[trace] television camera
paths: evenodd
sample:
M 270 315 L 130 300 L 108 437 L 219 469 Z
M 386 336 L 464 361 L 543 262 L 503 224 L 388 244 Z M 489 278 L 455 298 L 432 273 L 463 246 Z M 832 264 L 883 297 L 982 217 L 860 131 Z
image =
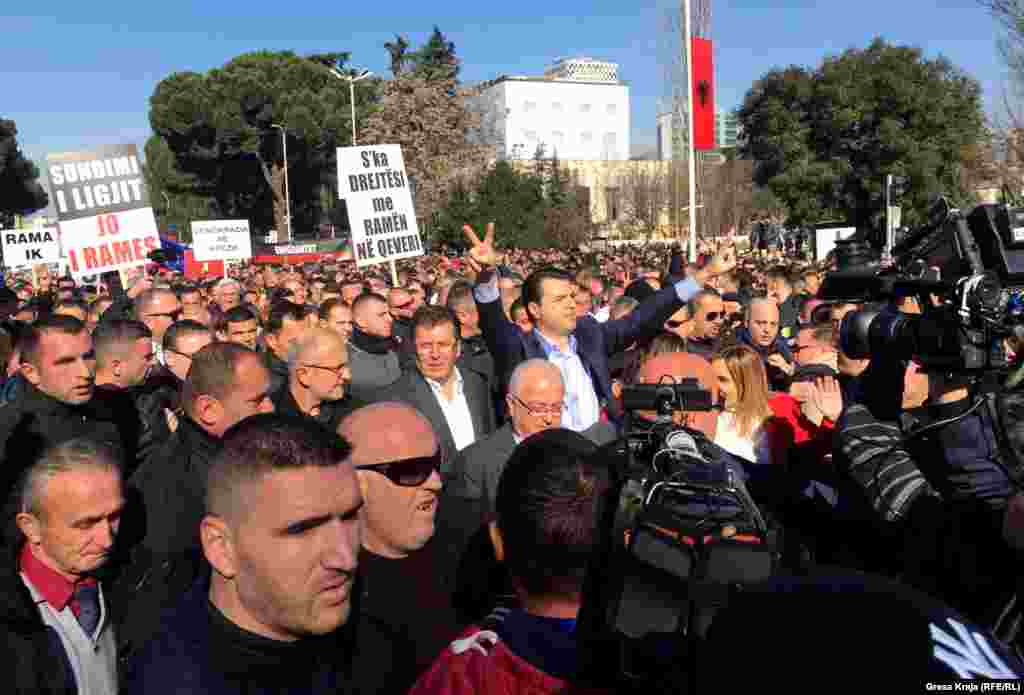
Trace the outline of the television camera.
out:
M 610 470 L 610 486 L 603 502 L 600 529 L 601 546 L 595 552 L 585 583 L 577 630 L 583 682 L 598 684 L 616 683 L 619 692 L 676 692 L 691 679 L 696 643 L 704 636 L 716 611 L 725 605 L 738 586 L 771 576 L 776 566 L 775 536 L 748 490 L 743 464 L 698 432 L 675 423 L 673 414 L 683 411 L 709 411 L 716 407 L 709 392 L 701 389 L 696 379 L 683 379 L 676 383 L 643 384 L 625 388 L 622 399 L 626 416 L 625 437 L 597 451 Z M 634 426 L 634 415 L 647 413 L 642 422 Z
M 819 294 L 823 299 L 883 303 L 884 307 L 849 313 L 840 326 L 841 349 L 852 359 L 864 359 L 876 355 L 919 362 L 926 370 L 975 375 L 1009 366 L 1003 340 L 1013 333 L 1012 324 L 1019 323 L 1022 315 L 1018 288 L 1024 286 L 1024 210 L 1001 205 L 979 205 L 967 214 L 952 207 L 943 196 L 931 208 L 925 226 L 907 231 L 891 250 L 891 258 L 884 260 L 868 242 L 857 238 L 837 242 L 836 256 L 837 270 L 826 277 Z M 898 312 L 892 301 L 916 296 L 922 311 L 917 315 Z

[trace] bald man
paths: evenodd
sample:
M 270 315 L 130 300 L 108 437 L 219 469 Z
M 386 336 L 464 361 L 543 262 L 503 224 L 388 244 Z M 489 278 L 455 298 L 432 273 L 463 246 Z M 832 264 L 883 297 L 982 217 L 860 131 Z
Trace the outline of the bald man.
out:
M 363 499 L 363 549 L 359 559 L 363 591 L 357 603 L 364 614 L 390 625 L 415 645 L 415 666 L 409 673 L 408 687 L 458 632 L 460 626 L 450 599 L 460 548 L 452 545 L 450 536 L 435 538 L 435 530 L 443 529 L 438 515 L 442 489 L 440 472 L 442 451 L 429 421 L 410 405 L 393 402 L 381 402 L 359 409 L 342 421 L 337 432 L 352 444 L 352 458 Z
M 779 308 L 775 300 L 768 298 L 754 298 L 745 311 L 745 325 L 736 332 L 739 341 L 754 349 L 761 357 L 765 365 L 770 388 L 776 391 L 786 391 L 791 377 L 794 371 L 794 358 L 786 340 L 780 333 L 781 326 Z
M 454 460 L 449 483 L 454 494 L 481 501 L 483 514 L 493 511 L 499 477 L 518 443 L 535 433 L 561 426 L 565 405 L 565 390 L 561 373 L 556 365 L 546 360 L 535 358 L 523 362 L 513 371 L 504 410 L 509 414 L 508 423 L 487 437 L 462 450 Z
M 336 430 L 341 420 L 359 406 L 352 398 L 347 398 L 347 386 L 351 378 L 347 345 L 344 340 L 336 331 L 317 327 L 308 330 L 290 344 L 288 355 L 289 379 L 270 395 L 277 413 L 309 417 L 332 431 Z

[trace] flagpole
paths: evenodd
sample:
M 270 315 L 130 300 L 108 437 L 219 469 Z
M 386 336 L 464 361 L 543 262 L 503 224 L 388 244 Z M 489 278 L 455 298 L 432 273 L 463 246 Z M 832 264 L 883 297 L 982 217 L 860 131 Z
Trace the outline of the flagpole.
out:
M 696 211 L 696 177 L 694 137 L 693 67 L 692 56 L 691 23 L 691 7 L 690 0 L 683 0 L 684 24 L 684 33 L 687 73 L 687 129 L 688 133 L 687 144 L 689 203 L 689 262 L 695 262 L 697 258 Z

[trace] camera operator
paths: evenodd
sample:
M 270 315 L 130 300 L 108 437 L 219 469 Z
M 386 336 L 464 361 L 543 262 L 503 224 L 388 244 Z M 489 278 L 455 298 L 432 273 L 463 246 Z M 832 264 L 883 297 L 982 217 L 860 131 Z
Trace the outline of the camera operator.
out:
M 1007 550 L 1001 536 L 1007 499 L 1013 494 L 1013 486 L 1004 468 L 994 425 L 984 407 L 977 407 L 964 376 L 924 371 L 920 365 L 875 355 L 853 390 L 853 400 L 844 411 L 837 426 L 834 462 L 840 478 L 840 507 L 837 527 L 839 547 L 855 555 L 862 567 L 903 575 L 904 580 L 949 602 L 975 619 L 984 620 L 996 602 L 1012 590 L 1012 577 L 1005 572 Z M 872 535 L 865 521 L 875 528 Z

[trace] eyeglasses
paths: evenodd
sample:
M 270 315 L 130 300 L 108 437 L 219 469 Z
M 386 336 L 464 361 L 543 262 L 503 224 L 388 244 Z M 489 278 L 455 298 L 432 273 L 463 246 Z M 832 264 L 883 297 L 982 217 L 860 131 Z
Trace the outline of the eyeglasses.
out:
M 416 487 L 426 482 L 435 470 L 440 472 L 443 461 L 443 455 L 440 449 L 431 456 L 403 459 L 385 463 L 356 466 L 356 470 L 368 470 L 385 476 L 394 484 L 404 487 Z
M 704 316 L 705 320 L 710 321 L 724 320 L 726 317 L 725 311 L 721 312 L 709 312 Z
M 666 325 L 670 328 L 674 329 L 684 325 L 685 321 L 680 321 L 670 320 L 666 321 Z
M 512 399 L 527 410 L 529 414 L 538 417 L 547 414 L 554 416 L 562 414 L 565 410 L 567 406 L 564 402 L 551 405 L 531 405 L 526 403 L 516 396 L 510 394 Z
M 348 363 L 344 363 L 335 367 L 330 367 L 312 364 L 304 364 L 301 366 L 327 371 L 339 376 L 343 374 L 348 368 Z

